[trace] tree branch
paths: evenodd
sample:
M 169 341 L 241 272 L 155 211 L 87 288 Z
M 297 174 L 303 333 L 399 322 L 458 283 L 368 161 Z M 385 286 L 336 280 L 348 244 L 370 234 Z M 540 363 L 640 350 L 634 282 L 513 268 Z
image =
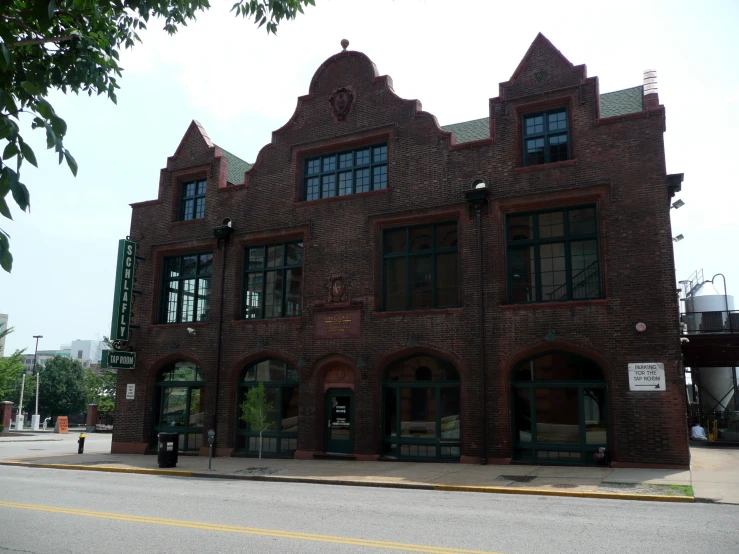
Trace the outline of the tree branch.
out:
M 8 48 L 15 48 L 23 46 L 30 45 L 52 43 L 58 43 L 78 39 L 80 35 L 63 35 L 65 36 L 22 40 L 14 43 L 7 43 Z

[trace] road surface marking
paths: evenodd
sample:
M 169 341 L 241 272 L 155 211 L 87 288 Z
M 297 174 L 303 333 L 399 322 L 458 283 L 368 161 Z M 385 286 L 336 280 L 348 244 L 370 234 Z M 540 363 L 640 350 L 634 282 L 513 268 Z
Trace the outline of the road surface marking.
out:
M 246 534 L 288 539 L 340 544 L 371 548 L 438 554 L 500 554 L 486 551 L 431 546 L 365 539 L 275 530 L 200 522 L 160 518 L 68 508 L 0 501 L 0 507 L 39 511 L 130 522 L 162 525 L 203 530 Z

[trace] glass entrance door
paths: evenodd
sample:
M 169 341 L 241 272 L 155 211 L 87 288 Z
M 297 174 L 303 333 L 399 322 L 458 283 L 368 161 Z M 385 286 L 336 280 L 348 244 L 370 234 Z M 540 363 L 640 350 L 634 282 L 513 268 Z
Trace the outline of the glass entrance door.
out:
M 325 393 L 325 402 L 326 440 L 325 449 L 326 453 L 353 454 L 353 431 L 352 422 L 354 413 L 353 404 L 353 391 L 346 389 L 331 389 Z

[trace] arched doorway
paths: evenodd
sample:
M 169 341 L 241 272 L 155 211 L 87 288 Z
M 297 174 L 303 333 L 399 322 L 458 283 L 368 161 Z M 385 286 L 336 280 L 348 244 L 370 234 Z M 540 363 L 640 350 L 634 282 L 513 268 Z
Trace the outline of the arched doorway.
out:
M 299 378 L 296 368 L 284 361 L 277 359 L 266 359 L 245 367 L 239 378 L 236 415 L 238 419 L 237 423 L 236 450 L 248 454 L 259 455 L 259 432 L 251 429 L 241 418 L 242 413 L 241 406 L 246 399 L 248 390 L 262 383 L 265 388 L 267 402 L 273 406 L 267 417 L 271 422 L 270 428 L 262 433 L 262 455 L 270 457 L 293 457 L 297 446 L 299 402 Z
M 192 362 L 188 361 L 178 361 L 165 365 L 157 374 L 155 385 L 156 389 L 154 397 L 155 402 L 153 415 L 154 423 L 153 427 L 152 444 L 156 444 L 157 434 L 161 432 L 179 433 L 179 451 L 198 451 L 203 444 L 203 425 L 205 414 L 205 383 L 202 369 Z
M 461 453 L 461 405 L 459 373 L 452 363 L 430 356 L 420 355 L 393 362 L 386 370 L 383 383 L 383 455 L 399 459 L 433 461 L 458 461 Z
M 512 391 L 512 412 L 514 459 L 539 463 L 557 463 L 594 464 L 593 454 L 600 447 L 607 447 L 607 404 L 606 383 L 600 366 L 590 359 L 567 352 L 548 352 L 519 362 L 513 370 Z

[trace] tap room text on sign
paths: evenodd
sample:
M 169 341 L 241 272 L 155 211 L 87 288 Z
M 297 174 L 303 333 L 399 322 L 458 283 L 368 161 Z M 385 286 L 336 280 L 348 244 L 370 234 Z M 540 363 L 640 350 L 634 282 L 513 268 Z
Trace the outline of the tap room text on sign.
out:
M 642 362 L 640 363 L 632 363 L 628 364 L 629 381 L 629 390 L 632 391 L 644 392 L 665 391 L 666 387 L 664 364 L 655 362 Z
M 132 299 L 135 266 L 136 244 L 130 240 L 121 239 L 119 243 L 115 285 L 113 311 L 110 340 L 115 341 L 129 341 L 130 314 Z

